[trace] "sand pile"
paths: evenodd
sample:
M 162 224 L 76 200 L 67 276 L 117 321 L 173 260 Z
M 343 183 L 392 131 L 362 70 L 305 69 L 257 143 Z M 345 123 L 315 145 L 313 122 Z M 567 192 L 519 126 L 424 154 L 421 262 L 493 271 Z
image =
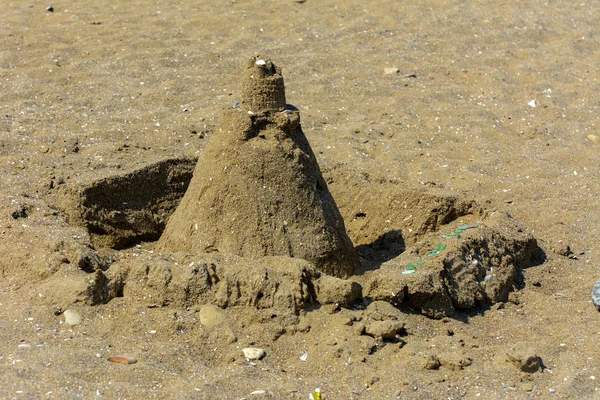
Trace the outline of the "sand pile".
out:
M 226 111 L 216 132 L 200 156 L 188 189 L 179 206 L 168 222 L 158 246 L 164 251 L 195 250 L 205 252 L 218 252 L 252 258 L 268 256 L 286 256 L 308 260 L 323 272 L 340 277 L 348 277 L 358 265 L 358 257 L 346 232 L 343 219 L 322 175 L 314 154 L 301 128 L 299 112 L 292 106 L 286 105 L 284 84 L 280 69 L 269 60 L 255 57 L 248 61 L 242 79 L 242 98 L 239 105 Z
M 192 176 L 193 159 L 167 159 L 113 176 L 67 186 L 57 197 L 57 205 L 71 224 L 88 229 L 89 243 L 78 272 L 60 265 L 55 268 L 58 272 L 43 284 L 48 290 L 71 281 L 67 297 L 91 304 L 106 303 L 119 296 L 129 301 L 184 308 L 200 304 L 259 309 L 276 309 L 298 312 L 310 304 L 332 304 L 362 307 L 373 301 L 384 301 L 400 308 L 409 307 L 435 319 L 452 315 L 456 312 L 507 301 L 512 290 L 522 287 L 522 269 L 544 261 L 534 238 L 506 213 L 489 211 L 472 201 L 441 189 L 409 188 L 407 183 L 364 174 L 340 166 L 326 172 L 329 188 L 301 127 L 298 109 L 286 104 L 284 84 L 280 69 L 267 59 L 255 57 L 247 61 L 241 81 L 241 101 L 225 111 L 220 125 L 199 157 Z M 126 248 L 135 242 L 159 239 L 154 245 Z M 57 257 L 69 266 L 78 258 L 61 254 Z M 340 202 L 335 203 L 330 188 Z

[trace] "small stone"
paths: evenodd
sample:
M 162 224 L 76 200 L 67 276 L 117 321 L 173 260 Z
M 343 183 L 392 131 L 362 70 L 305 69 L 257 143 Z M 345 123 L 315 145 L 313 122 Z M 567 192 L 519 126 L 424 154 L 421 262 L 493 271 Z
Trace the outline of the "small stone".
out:
M 20 205 L 16 207 L 16 209 L 11 212 L 11 215 L 13 219 L 26 218 L 28 217 L 27 213 L 27 209 L 25 206 L 21 205 Z
M 393 339 L 399 331 L 403 329 L 405 324 L 400 321 L 389 321 L 375 321 L 371 322 L 366 325 L 366 334 L 375 338 L 386 339 Z
M 589 134 L 587 137 L 592 143 L 596 144 L 600 143 L 600 137 L 597 135 L 593 134 Z
M 391 75 L 398 74 L 400 71 L 400 69 L 395 67 L 390 67 L 388 68 L 384 68 L 384 74 L 387 75 Z
M 366 380 L 364 384 L 366 388 L 370 388 L 381 379 L 377 376 L 372 376 Z
M 592 292 L 592 300 L 598 311 L 600 311 L 600 280 L 598 280 L 594 286 Z
M 397 320 L 401 318 L 403 314 L 400 310 L 388 302 L 384 301 L 374 301 L 369 305 L 365 311 L 365 317 L 376 321 Z
M 249 360 L 259 360 L 266 356 L 264 349 L 258 348 L 245 348 L 243 349 L 242 349 L 244 356 Z
M 68 309 L 63 312 L 63 314 L 65 318 L 65 323 L 72 326 L 79 325 L 82 321 L 82 317 L 76 311 Z
M 47 7 L 46 10 L 46 11 L 50 12 L 54 12 L 54 7 L 51 5 Z
M 523 345 L 523 347 L 514 347 L 507 351 L 507 358 L 509 362 L 510 362 L 524 372 L 531 373 L 537 372 L 541 367 L 542 363 L 540 357 L 531 349 Z
M 423 358 L 422 362 L 423 368 L 427 369 L 428 370 L 433 370 L 438 369 L 441 365 L 440 361 L 437 356 L 433 355 L 429 355 L 429 356 Z
M 472 360 L 468 357 L 467 357 L 462 354 L 455 352 L 451 352 L 447 353 L 443 353 L 439 356 L 441 364 L 443 367 L 454 371 L 458 371 L 464 369 L 472 364 Z
M 112 356 L 107 359 L 107 361 L 115 363 L 126 364 L 133 364 L 137 363 L 137 359 L 133 357 L 124 355 L 115 355 L 117 356 Z
M 573 254 L 573 252 L 571 249 L 569 244 L 565 244 L 565 243 L 560 242 L 555 246 L 554 251 L 555 253 L 562 256 L 567 257 Z

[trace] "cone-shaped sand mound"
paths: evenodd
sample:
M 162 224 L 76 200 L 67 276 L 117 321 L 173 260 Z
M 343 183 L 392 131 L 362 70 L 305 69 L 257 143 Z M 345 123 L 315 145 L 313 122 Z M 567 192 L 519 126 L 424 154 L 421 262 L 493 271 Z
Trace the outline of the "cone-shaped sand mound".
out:
M 282 73 L 270 60 L 257 57 L 248 61 L 242 80 L 242 98 L 239 107 L 226 111 L 218 129 L 201 155 L 186 193 L 177 209 L 168 222 L 159 244 L 162 249 L 170 251 L 197 250 L 206 252 L 215 251 L 253 258 L 276 255 L 281 255 L 304 259 L 314 263 L 323 272 L 340 277 L 348 277 L 358 265 L 358 258 L 345 229 L 344 222 L 323 178 L 315 157 L 301 128 L 299 112 L 286 104 Z

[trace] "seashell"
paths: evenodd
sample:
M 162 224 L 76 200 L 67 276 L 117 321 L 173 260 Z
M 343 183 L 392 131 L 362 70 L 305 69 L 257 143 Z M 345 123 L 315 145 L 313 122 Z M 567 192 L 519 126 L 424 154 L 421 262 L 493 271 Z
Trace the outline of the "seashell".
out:
M 128 364 L 133 364 L 137 363 L 137 359 L 134 358 L 129 356 L 122 355 L 118 355 L 116 356 L 112 356 L 107 359 L 107 361 L 115 363 Z

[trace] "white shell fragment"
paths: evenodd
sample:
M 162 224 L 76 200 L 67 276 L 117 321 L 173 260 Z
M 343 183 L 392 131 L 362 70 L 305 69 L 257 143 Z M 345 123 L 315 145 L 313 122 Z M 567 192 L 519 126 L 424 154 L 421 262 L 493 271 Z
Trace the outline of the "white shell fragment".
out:
M 592 292 L 592 299 L 593 303 L 600 312 L 600 280 L 598 280 L 596 284 L 594 286 Z
M 267 63 L 264 60 L 260 59 L 256 61 L 255 64 L 258 65 L 264 65 Z
M 535 100 L 536 99 L 532 100 L 529 102 L 528 103 L 529 106 L 533 108 L 537 107 L 536 106 L 536 102 Z
M 65 319 L 65 323 L 72 326 L 80 324 L 82 322 L 82 318 L 76 311 L 72 310 L 65 310 L 63 313 Z

